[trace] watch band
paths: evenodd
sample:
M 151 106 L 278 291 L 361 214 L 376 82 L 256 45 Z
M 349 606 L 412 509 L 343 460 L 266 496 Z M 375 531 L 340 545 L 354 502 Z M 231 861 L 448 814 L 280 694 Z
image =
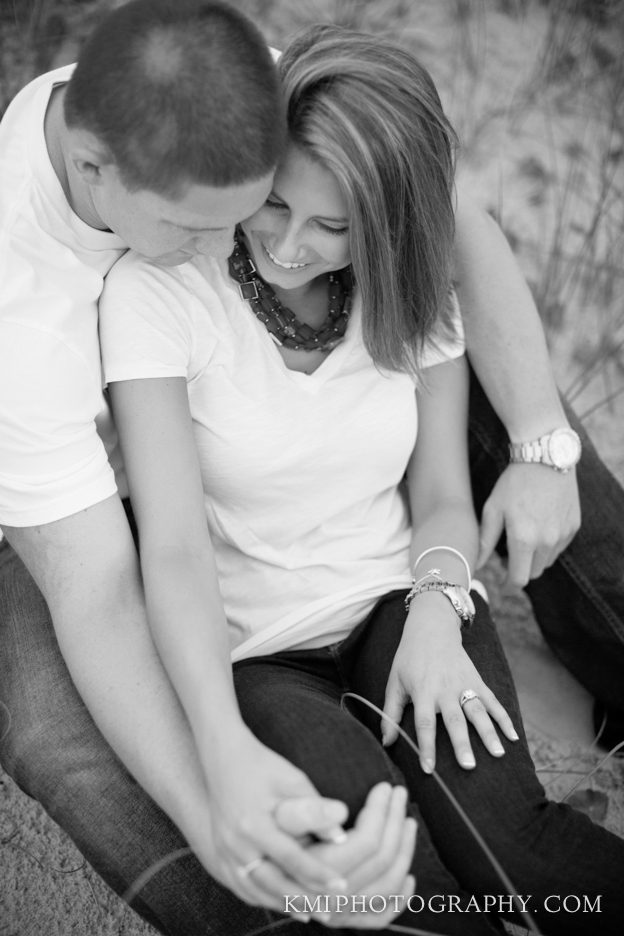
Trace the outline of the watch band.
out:
M 541 463 L 545 453 L 539 439 L 530 442 L 514 443 L 509 443 L 510 457 L 512 463 Z
M 577 433 L 569 427 L 559 427 L 533 441 L 509 443 L 510 462 L 514 463 L 543 464 L 561 473 L 567 473 L 579 460 L 581 452 L 581 442 Z

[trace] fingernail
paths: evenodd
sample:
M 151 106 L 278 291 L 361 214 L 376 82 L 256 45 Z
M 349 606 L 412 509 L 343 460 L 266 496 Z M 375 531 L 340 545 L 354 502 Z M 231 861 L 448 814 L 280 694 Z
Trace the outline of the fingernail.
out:
M 475 760 L 473 756 L 463 756 L 460 761 L 462 767 L 470 769 L 476 766 Z
M 334 844 L 343 844 L 347 839 L 347 833 L 340 827 L 325 831 L 322 836 L 325 840 Z
M 504 749 L 502 745 L 494 745 L 492 748 L 492 752 L 494 756 L 501 756 L 505 753 Z
M 434 767 L 434 762 L 430 759 L 425 759 L 421 765 L 424 772 L 428 774 L 432 774 Z
M 393 795 L 399 800 L 407 801 L 407 790 L 404 786 L 398 785 L 393 787 Z
M 519 740 L 519 736 L 515 729 L 513 727 L 510 734 L 511 739 L 515 741 Z
M 309 922 L 311 918 L 311 914 L 309 913 L 299 913 L 295 915 L 293 915 L 295 919 L 299 920 L 300 922 L 307 923 Z

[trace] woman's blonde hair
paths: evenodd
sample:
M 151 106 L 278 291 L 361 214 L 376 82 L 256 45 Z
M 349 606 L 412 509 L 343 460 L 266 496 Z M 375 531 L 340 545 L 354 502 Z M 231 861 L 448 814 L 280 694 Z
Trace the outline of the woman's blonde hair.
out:
M 324 24 L 307 29 L 291 42 L 278 63 L 285 93 L 290 140 L 334 173 L 347 201 L 350 213 L 350 242 L 353 273 L 363 301 L 363 337 L 369 353 L 379 366 L 415 372 L 425 339 L 449 324 L 452 246 L 454 234 L 453 188 L 456 136 L 443 111 L 434 83 L 412 53 L 392 41 Z

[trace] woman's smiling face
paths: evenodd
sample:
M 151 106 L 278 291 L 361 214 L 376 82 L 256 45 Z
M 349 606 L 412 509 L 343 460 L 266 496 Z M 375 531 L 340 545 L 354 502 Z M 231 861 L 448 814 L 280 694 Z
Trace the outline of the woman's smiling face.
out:
M 347 205 L 334 174 L 317 161 L 310 158 L 301 148 L 291 144 L 276 173 L 272 191 L 264 205 L 242 224 L 249 248 L 259 274 L 266 282 L 284 289 L 300 288 L 320 276 L 347 266 L 350 262 L 349 221 Z

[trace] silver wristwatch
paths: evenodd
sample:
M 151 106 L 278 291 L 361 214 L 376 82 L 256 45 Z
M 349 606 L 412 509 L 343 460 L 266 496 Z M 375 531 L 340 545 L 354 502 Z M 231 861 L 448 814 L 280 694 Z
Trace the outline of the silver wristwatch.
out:
M 406 599 L 406 609 L 409 609 L 410 602 L 416 595 L 426 591 L 438 591 L 445 595 L 451 603 L 460 620 L 460 625 L 462 629 L 469 627 L 473 622 L 476 611 L 474 603 L 467 589 L 460 585 L 441 580 L 434 579 L 420 583 L 412 588 Z
M 513 443 L 509 445 L 511 463 L 540 463 L 548 466 L 560 472 L 565 473 L 578 463 L 581 455 L 581 443 L 578 434 L 572 429 L 568 427 L 560 427 L 531 442 Z

